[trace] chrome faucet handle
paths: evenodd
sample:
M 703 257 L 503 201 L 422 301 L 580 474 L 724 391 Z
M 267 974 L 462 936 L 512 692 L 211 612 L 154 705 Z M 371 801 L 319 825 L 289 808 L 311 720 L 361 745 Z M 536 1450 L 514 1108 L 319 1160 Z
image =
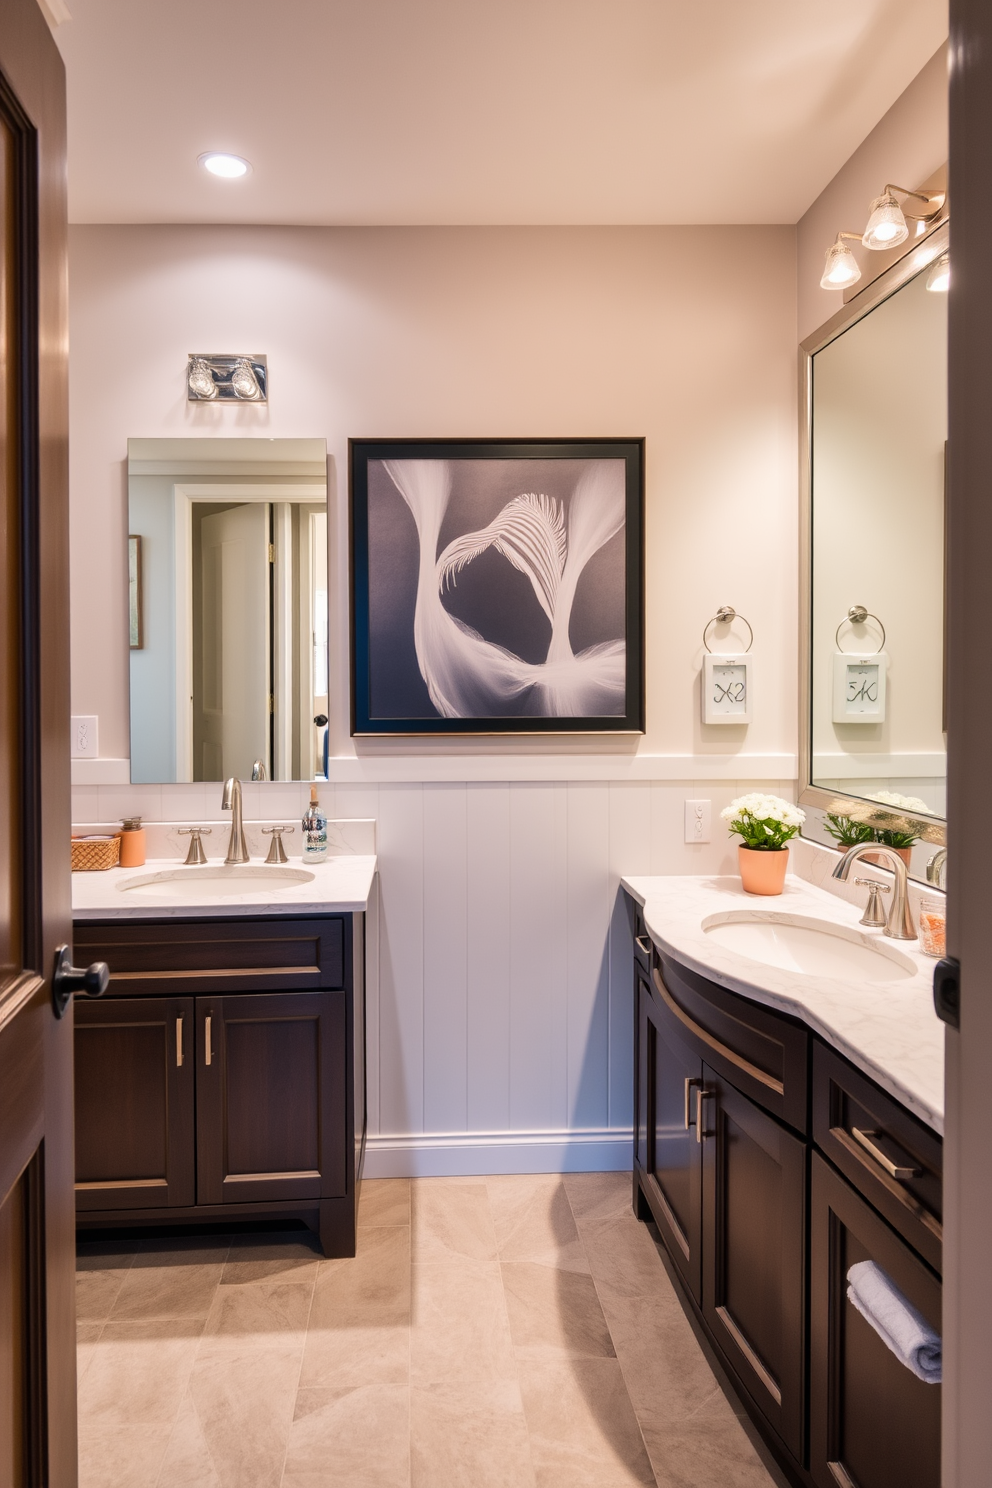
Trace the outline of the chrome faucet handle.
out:
M 251 777 L 251 781 L 263 781 L 267 779 L 265 764 L 260 758 L 256 758 L 253 763 Z
M 295 829 L 292 825 L 287 826 L 275 825 L 268 828 L 262 828 L 263 835 L 271 835 L 272 839 L 265 862 L 269 864 L 288 863 L 288 858 L 282 842 L 282 835 L 286 832 L 292 833 Z
M 879 895 L 891 893 L 890 886 L 873 879 L 859 877 L 855 879 L 856 885 L 868 887 L 869 894 L 865 911 L 859 923 L 866 926 L 878 928 L 886 926 L 886 918 L 879 901 Z
M 929 884 L 937 888 L 943 888 L 946 871 L 947 848 L 941 847 L 931 856 L 926 865 L 926 879 Z
M 210 835 L 213 829 L 208 827 L 193 826 L 188 828 L 180 828 L 177 835 L 189 835 L 191 839 L 187 855 L 184 861 L 184 866 L 203 865 L 207 863 L 207 858 L 202 845 L 201 838 L 203 834 Z

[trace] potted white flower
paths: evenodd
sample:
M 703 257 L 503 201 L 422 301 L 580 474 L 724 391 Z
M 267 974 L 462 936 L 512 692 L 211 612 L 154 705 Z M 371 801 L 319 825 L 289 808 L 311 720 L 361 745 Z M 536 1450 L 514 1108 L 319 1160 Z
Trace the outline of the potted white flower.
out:
M 739 864 L 742 886 L 746 892 L 764 895 L 782 894 L 789 858 L 788 841 L 797 834 L 805 819 L 805 812 L 780 797 L 758 793 L 751 793 L 738 798 L 720 813 L 728 823 L 729 832 L 744 839 L 738 849 Z

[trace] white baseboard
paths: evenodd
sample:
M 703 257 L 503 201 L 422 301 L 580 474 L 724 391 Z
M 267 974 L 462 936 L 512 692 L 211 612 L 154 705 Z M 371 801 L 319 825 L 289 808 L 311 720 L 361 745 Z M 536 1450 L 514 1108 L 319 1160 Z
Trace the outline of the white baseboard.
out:
M 465 1176 L 572 1172 L 625 1171 L 632 1168 L 632 1129 L 607 1129 L 485 1133 L 443 1133 L 404 1135 L 370 1135 L 367 1140 L 364 1169 L 366 1178 Z

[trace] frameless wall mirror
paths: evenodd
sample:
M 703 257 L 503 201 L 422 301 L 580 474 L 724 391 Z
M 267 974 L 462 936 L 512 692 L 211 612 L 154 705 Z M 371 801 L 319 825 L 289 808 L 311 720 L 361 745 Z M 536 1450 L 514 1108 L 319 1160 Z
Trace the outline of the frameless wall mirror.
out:
M 947 278 L 948 226 L 944 226 L 855 298 L 804 345 L 807 382 L 807 617 L 802 802 L 819 809 L 811 819 L 837 846 L 874 832 L 892 845 L 912 850 L 911 871 L 918 877 L 946 832 L 946 747 L 944 713 L 944 644 Z
M 131 782 L 215 781 L 229 777 L 307 780 L 323 775 L 328 686 L 326 444 L 318 439 L 130 439 L 128 446 Z

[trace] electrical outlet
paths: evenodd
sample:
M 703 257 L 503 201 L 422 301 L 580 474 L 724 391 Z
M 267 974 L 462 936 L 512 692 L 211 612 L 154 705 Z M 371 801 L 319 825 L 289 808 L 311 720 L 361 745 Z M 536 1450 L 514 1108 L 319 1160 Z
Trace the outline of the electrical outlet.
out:
M 98 716 L 71 716 L 71 758 L 94 759 L 99 756 L 98 739 Z
M 685 842 L 689 844 L 708 843 L 710 840 L 711 802 L 707 800 L 684 800 L 685 818 Z

